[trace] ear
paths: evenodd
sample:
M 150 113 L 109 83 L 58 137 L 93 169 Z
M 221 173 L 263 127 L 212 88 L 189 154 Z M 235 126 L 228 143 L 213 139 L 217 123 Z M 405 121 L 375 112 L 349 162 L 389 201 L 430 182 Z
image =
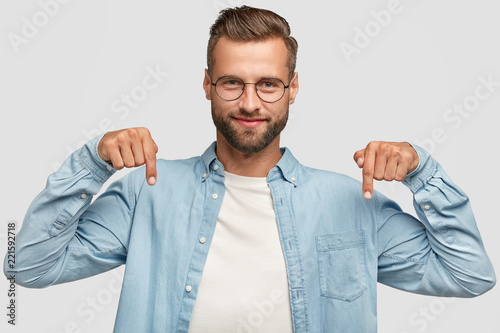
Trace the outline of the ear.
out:
M 290 105 L 294 103 L 296 95 L 297 95 L 299 89 L 298 76 L 298 72 L 294 72 L 294 74 L 292 80 L 290 81 L 289 88 L 289 103 Z
M 210 77 L 206 68 L 205 70 L 205 74 L 203 82 L 203 89 L 205 90 L 206 98 L 207 100 L 211 100 L 211 96 L 212 86 Z

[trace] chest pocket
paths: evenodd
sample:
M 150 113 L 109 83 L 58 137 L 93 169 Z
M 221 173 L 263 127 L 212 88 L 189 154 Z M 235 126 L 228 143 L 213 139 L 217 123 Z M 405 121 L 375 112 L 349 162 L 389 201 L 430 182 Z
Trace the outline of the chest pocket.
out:
M 364 244 L 364 239 L 363 230 L 351 230 L 330 234 L 316 236 L 316 247 L 318 262 L 321 296 L 352 302 L 361 296 L 366 287 L 363 276 L 364 268 L 363 252 Z

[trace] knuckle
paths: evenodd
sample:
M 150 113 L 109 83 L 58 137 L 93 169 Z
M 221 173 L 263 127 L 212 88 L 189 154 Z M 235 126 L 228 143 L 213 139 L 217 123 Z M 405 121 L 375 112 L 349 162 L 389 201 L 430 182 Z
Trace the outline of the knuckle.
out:
M 377 173 L 373 175 L 373 178 L 380 181 L 380 180 L 384 180 L 384 175 L 382 174 L 377 174 Z
M 394 149 L 393 154 L 393 155 L 397 157 L 397 159 L 401 161 L 405 161 L 407 158 L 407 156 L 403 153 L 405 152 L 401 151 L 398 147 L 398 149 Z
M 113 168 L 119 170 L 123 169 L 124 167 L 124 166 L 123 162 L 112 162 Z
M 137 134 L 139 134 L 136 128 L 131 128 L 126 130 L 127 137 L 133 139 L 137 139 L 139 135 Z
M 136 166 L 134 161 L 130 161 L 129 160 L 125 161 L 125 165 L 128 169 L 129 168 Z
M 362 172 L 363 176 L 365 176 L 369 177 L 373 175 L 373 168 L 369 166 L 366 166 L 364 167 Z
M 370 141 L 367 145 L 367 149 L 374 149 L 378 147 L 380 143 L 381 142 L 375 141 Z
M 142 156 L 138 156 L 137 158 L 136 156 L 135 163 L 137 165 L 143 165 L 145 162 L 144 158 Z
M 405 176 L 400 175 L 396 175 L 395 178 L 396 181 L 403 181 L 405 178 Z
M 395 180 L 399 181 L 403 181 L 406 178 L 407 174 L 407 173 L 401 170 L 402 171 L 398 171 L 395 176 Z
M 397 147 L 393 146 L 391 143 L 387 142 L 381 142 L 379 145 L 379 150 L 382 152 L 386 155 L 395 155 L 396 152 L 397 154 Z
M 109 140 L 105 140 L 107 141 L 102 141 L 101 146 L 104 151 L 108 151 L 114 146 L 112 142 Z
M 139 127 L 138 129 L 137 127 L 137 131 L 142 135 L 140 136 L 150 137 L 151 135 L 149 130 L 145 127 Z
M 148 152 L 150 153 L 145 153 L 145 158 L 147 161 L 151 161 L 156 159 L 156 154 L 152 152 Z
M 382 149 L 387 150 L 385 149 L 389 149 L 391 148 L 391 144 L 387 142 L 379 142 L 378 146 Z
M 129 137 L 127 130 L 120 132 L 115 136 L 114 140 L 115 144 L 117 144 L 119 145 L 124 143 L 128 141 L 128 137 Z
M 388 175 L 384 175 L 383 180 L 388 181 L 393 181 L 394 179 L 395 178 Z
M 402 157 L 405 161 L 409 161 L 408 162 L 413 160 L 413 156 L 411 152 L 407 151 L 402 151 L 401 153 Z

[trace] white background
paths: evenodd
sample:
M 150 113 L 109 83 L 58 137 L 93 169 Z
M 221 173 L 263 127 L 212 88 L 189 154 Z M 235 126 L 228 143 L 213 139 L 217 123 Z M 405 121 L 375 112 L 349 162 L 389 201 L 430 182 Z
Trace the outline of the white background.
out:
M 47 177 L 68 155 L 91 136 L 99 134 L 99 127 L 106 122 L 114 128 L 147 126 L 160 147 L 159 158 L 175 159 L 199 155 L 215 138 L 209 103 L 204 97 L 202 82 L 209 28 L 221 8 L 243 4 L 274 10 L 288 20 L 299 43 L 298 67 L 300 90 L 282 141 L 303 164 L 348 174 L 361 180 L 361 175 L 352 159 L 352 154 L 372 140 L 410 141 L 423 143 L 457 184 L 469 195 L 485 245 L 498 272 L 500 268 L 500 243 L 495 239 L 500 229 L 498 225 L 498 164 L 500 86 L 496 86 L 472 111 L 451 122 L 443 118 L 454 104 L 474 101 L 476 89 L 481 83 L 478 76 L 500 83 L 499 5 L 495 0 L 458 1 L 402 0 L 386 27 L 377 24 L 371 11 L 379 12 L 388 8 L 389 1 L 249 1 L 233 0 L 185 1 L 75 0 L 60 5 L 53 17 L 46 16 L 40 4 L 50 0 L 2 1 L 0 5 L 0 86 L 2 181 L 0 220 L 0 247 L 5 254 L 7 222 L 15 221 L 20 226 L 31 200 L 43 189 Z M 0 280 L 0 331 L 5 332 L 111 332 L 117 307 L 120 270 L 81 281 L 40 290 L 17 287 L 17 327 L 7 325 L 7 279 Z M 498 312 L 500 289 L 496 288 L 479 298 L 445 300 L 411 294 L 379 286 L 379 332 L 397 333 L 432 332 L 498 332 L 500 327 Z M 120 103 L 121 95 L 139 89 L 148 67 L 170 73 L 158 86 L 126 114 L 112 108 L 113 103 Z M 376 188 L 399 202 L 404 209 L 413 213 L 410 193 L 402 184 L 377 183 Z M 347 60 L 340 47 L 343 42 L 355 46 L 356 31 L 368 28 L 372 36 L 369 43 Z M 14 35 L 22 37 L 26 21 L 37 22 L 38 31 L 18 45 L 12 42 Z M 437 144 L 429 144 L 433 131 L 440 132 Z

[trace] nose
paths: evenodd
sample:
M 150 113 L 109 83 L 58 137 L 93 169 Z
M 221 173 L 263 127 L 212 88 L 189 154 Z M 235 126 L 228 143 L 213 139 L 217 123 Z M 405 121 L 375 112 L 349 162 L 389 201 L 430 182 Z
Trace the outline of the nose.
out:
M 246 83 L 244 91 L 242 95 L 239 99 L 239 105 L 242 110 L 249 112 L 253 112 L 259 110 L 262 101 L 261 100 L 257 94 L 256 89 L 255 83 Z

